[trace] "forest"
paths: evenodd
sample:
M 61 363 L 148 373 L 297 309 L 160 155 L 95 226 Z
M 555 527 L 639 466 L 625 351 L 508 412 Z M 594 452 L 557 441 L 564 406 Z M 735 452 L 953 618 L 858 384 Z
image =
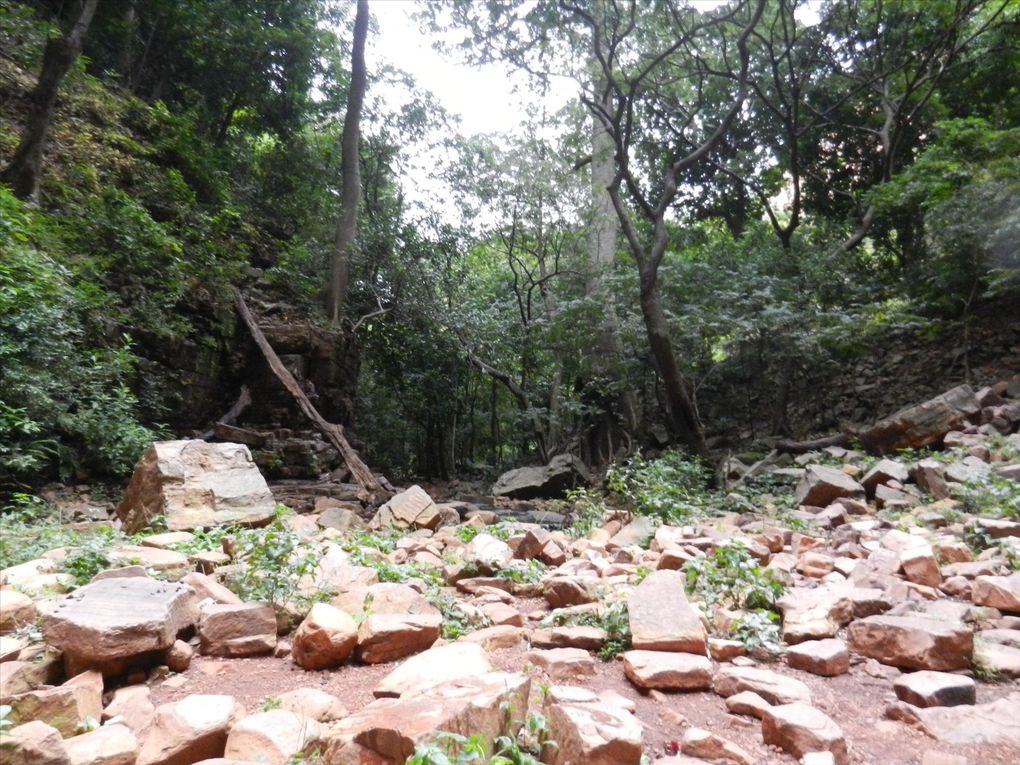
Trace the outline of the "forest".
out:
M 239 289 L 325 419 L 340 424 L 368 465 L 394 479 L 493 478 L 504 469 L 571 453 L 595 468 L 647 451 L 673 446 L 710 460 L 775 442 L 839 433 L 970 376 L 1009 344 L 1020 284 L 1020 3 L 1015 0 L 736 0 L 707 4 L 672 0 L 434 0 L 414 4 L 420 29 L 462 67 L 497 61 L 523 76 L 534 94 L 568 78 L 575 97 L 561 109 L 530 108 L 510 135 L 466 134 L 407 70 L 366 67 L 365 50 L 386 48 L 370 2 L 319 0 L 2 0 L 0 17 L 0 483 L 7 498 L 51 481 L 122 480 L 151 440 L 205 433 L 249 385 L 257 386 L 248 422 L 294 429 L 310 427 L 267 374 L 234 304 Z M 867 370 L 917 347 L 931 351 L 876 397 Z M 426 158 L 434 194 L 409 194 L 408 157 Z M 288 456 L 273 455 L 261 467 L 286 473 Z

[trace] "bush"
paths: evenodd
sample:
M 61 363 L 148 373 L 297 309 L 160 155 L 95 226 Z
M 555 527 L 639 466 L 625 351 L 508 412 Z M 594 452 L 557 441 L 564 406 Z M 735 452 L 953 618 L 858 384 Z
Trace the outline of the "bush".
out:
M 655 460 L 646 460 L 638 454 L 625 466 L 612 466 L 607 476 L 607 487 L 625 497 L 639 514 L 653 516 L 670 523 L 683 523 L 691 518 L 703 515 L 713 508 L 712 498 L 708 490 L 711 473 L 699 459 L 677 451 L 668 451 Z

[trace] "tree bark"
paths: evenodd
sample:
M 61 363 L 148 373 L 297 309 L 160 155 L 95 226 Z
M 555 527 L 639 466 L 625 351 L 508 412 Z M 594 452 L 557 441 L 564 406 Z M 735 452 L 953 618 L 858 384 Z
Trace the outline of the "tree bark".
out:
M 234 287 L 235 302 L 237 309 L 273 373 L 298 404 L 303 413 L 326 437 L 335 448 L 339 451 L 352 475 L 361 488 L 362 500 L 371 505 L 376 506 L 386 501 L 393 494 L 384 488 L 347 440 L 342 426 L 326 421 L 311 403 L 292 373 L 285 367 L 262 332 L 255 318 L 246 304 L 240 291 Z
M 21 199 L 34 202 L 38 200 L 42 159 L 60 85 L 68 72 L 80 55 L 85 36 L 96 11 L 98 0 L 85 0 L 80 13 L 70 30 L 62 37 L 48 40 L 44 54 L 41 73 L 36 86 L 31 95 L 31 110 L 19 143 L 9 164 L 0 175 L 0 182 L 10 185 L 14 194 Z
M 359 149 L 360 137 L 360 119 L 367 78 L 364 52 L 368 29 L 368 0 L 358 0 L 353 40 L 351 83 L 348 95 L 341 147 L 342 181 L 341 202 L 336 232 L 329 287 L 327 293 L 327 311 L 334 326 L 338 326 L 343 312 L 349 283 L 352 253 L 357 234 L 357 223 L 361 192 L 360 161 Z

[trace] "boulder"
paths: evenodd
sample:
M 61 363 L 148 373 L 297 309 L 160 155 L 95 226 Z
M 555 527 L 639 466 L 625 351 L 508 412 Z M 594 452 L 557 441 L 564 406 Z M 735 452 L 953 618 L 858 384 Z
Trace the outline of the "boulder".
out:
M 238 701 L 231 696 L 221 695 L 190 695 L 181 700 L 161 705 L 157 708 L 151 729 L 141 748 L 136 765 L 183 765 L 211 758 L 223 756 L 229 731 L 246 714 Z
M 845 643 L 841 640 L 831 638 L 827 639 L 803 642 L 789 648 L 786 653 L 787 663 L 790 667 L 822 676 L 830 677 L 848 673 L 850 665 L 850 657 Z
M 520 726 L 520 715 L 507 714 L 507 710 L 527 710 L 531 679 L 521 673 L 482 672 L 478 675 L 464 676 L 415 692 L 409 690 L 399 698 L 380 698 L 330 727 L 324 747 L 323 760 L 331 765 L 355 765 L 403 763 L 413 754 L 416 745 L 434 741 L 437 731 L 443 731 L 468 736 L 477 735 L 487 742 L 501 735 L 515 736 Z
M 599 696 L 584 688 L 559 689 L 554 686 L 547 695 L 543 710 L 548 726 L 550 740 L 557 745 L 545 748 L 542 760 L 549 765 L 573 765 L 580 762 L 586 765 L 639 765 L 642 753 L 642 725 L 627 708 L 610 696 Z
M 474 643 L 458 642 L 430 649 L 407 660 L 381 680 L 373 692 L 377 698 L 390 697 L 397 697 L 431 687 L 490 672 L 492 668 L 484 648 Z
M 25 626 L 33 624 L 36 618 L 36 607 L 34 601 L 26 595 L 13 589 L 0 589 L 0 634 L 6 634 L 17 630 Z
M 115 724 L 101 727 L 93 731 L 65 740 L 64 745 L 72 765 L 134 765 L 140 750 L 138 739 L 129 727 Z
M 513 499 L 562 498 L 570 488 L 590 483 L 590 476 L 584 463 L 572 455 L 557 455 L 552 458 L 546 467 L 523 467 L 503 473 L 492 486 L 491 493 L 495 496 L 505 496 Z
M 248 446 L 230 443 L 209 443 L 199 440 L 178 440 L 152 443 L 136 466 L 124 498 L 115 510 L 126 533 L 134 533 L 146 527 L 156 517 L 165 516 L 167 527 L 173 531 L 239 523 L 249 525 L 263 524 L 272 519 L 277 504 L 265 480 L 252 460 Z
M 243 603 L 239 605 L 205 603 L 201 608 L 198 629 L 202 654 L 229 657 L 239 657 L 271 654 L 277 643 L 277 626 L 276 613 L 271 606 L 259 603 Z
M 183 585 L 145 578 L 127 578 L 102 580 L 82 587 L 46 608 L 42 620 L 42 630 L 47 643 L 62 651 L 69 672 L 93 668 L 108 676 L 119 674 L 132 664 L 141 661 L 172 646 L 179 632 L 195 624 L 198 617 L 198 599 L 191 589 Z
M 437 613 L 402 614 L 387 614 L 371 614 L 364 619 L 358 627 L 357 644 L 357 653 L 360 661 L 371 664 L 387 662 L 402 658 L 430 648 L 439 637 L 442 624 L 442 615 Z
M 777 746 L 794 756 L 799 758 L 813 752 L 829 751 L 838 765 L 849 765 L 849 755 L 847 743 L 839 726 L 821 710 L 804 703 L 793 703 L 773 707 L 763 710 L 762 723 L 762 736 L 766 744 Z
M 746 691 L 754 692 L 770 704 L 779 705 L 797 703 L 810 704 L 811 693 L 807 685 L 794 678 L 768 670 L 751 667 L 739 667 L 732 666 L 719 668 L 713 680 L 713 690 L 720 696 L 727 697 Z
M 755 760 L 748 752 L 734 743 L 705 729 L 691 727 L 684 730 L 679 749 L 685 754 L 700 758 L 700 761 L 706 761 L 728 765 L 755 765 Z
M 843 497 L 857 497 L 865 495 L 864 488 L 854 479 L 839 469 L 822 465 L 808 465 L 793 497 L 798 505 L 809 505 L 815 507 L 827 507 L 837 499 Z
M 707 635 L 700 613 L 688 602 L 685 591 L 685 578 L 682 573 L 670 570 L 658 570 L 649 574 L 628 596 L 629 621 L 633 648 L 641 650 L 681 651 L 705 655 L 707 650 Z
M 10 729 L 0 736 L 0 760 L 6 765 L 72 765 L 59 731 L 41 721 L 35 720 Z
M 65 737 L 74 736 L 89 718 L 98 722 L 103 712 L 102 698 L 103 688 L 103 679 L 100 673 L 90 670 L 75 677 L 58 687 L 38 689 L 6 698 L 4 702 L 10 705 L 10 721 L 16 724 L 40 720 L 55 728 Z
M 862 443 L 868 451 L 884 454 L 907 448 L 923 448 L 940 443 L 948 432 L 966 427 L 970 420 L 981 412 L 981 407 L 972 388 L 967 385 L 962 385 L 923 403 L 903 409 L 858 434 Z
M 358 625 L 347 612 L 325 603 L 316 603 L 293 635 L 292 644 L 292 656 L 296 664 L 307 670 L 319 670 L 338 666 L 346 662 L 353 652 L 358 641 Z
M 536 649 L 529 652 L 525 655 L 525 660 L 532 664 L 553 679 L 559 681 L 575 679 L 595 674 L 595 663 L 588 651 L 578 648 L 554 648 L 552 649 Z
M 967 668 L 974 645 L 972 630 L 961 623 L 919 615 L 888 616 L 880 615 L 854 621 L 848 628 L 848 643 L 854 652 L 890 665 L 903 668 L 946 671 Z
M 441 517 L 438 507 L 429 494 L 418 485 L 414 485 L 406 490 L 395 495 L 378 509 L 369 526 L 376 529 L 392 526 L 403 529 L 435 529 L 440 525 Z
M 633 684 L 641 689 L 674 690 L 690 690 L 707 689 L 711 687 L 713 670 L 711 662 L 703 656 L 693 654 L 638 650 L 632 650 L 623 654 L 624 673 Z
M 288 765 L 299 755 L 308 754 L 320 743 L 323 733 L 320 725 L 315 721 L 289 710 L 277 709 L 251 715 L 237 722 L 228 733 L 223 757 L 230 759 L 266 763 L 266 765 Z
M 887 715 L 914 725 L 936 740 L 955 745 L 979 745 L 984 744 L 1020 747 L 1020 692 L 1014 692 L 995 701 L 978 705 L 940 706 L 921 708 L 901 702 L 887 710 Z
M 931 671 L 919 671 L 903 675 L 895 680 L 893 685 L 897 698 L 916 707 L 971 705 L 976 702 L 976 685 L 973 679 L 962 675 Z
M 984 575 L 976 577 L 973 582 L 972 591 L 972 600 L 975 604 L 990 607 L 1009 612 L 1020 613 L 1020 570 L 1008 576 L 992 576 Z
M 309 687 L 302 687 L 280 694 L 278 697 L 281 709 L 288 710 L 319 722 L 330 722 L 344 718 L 349 714 L 348 710 L 338 698 L 317 688 Z
M 101 719 L 104 723 L 114 718 L 119 718 L 122 724 L 128 727 L 133 733 L 139 742 L 144 741 L 153 722 L 155 715 L 155 707 L 151 700 L 151 693 L 148 685 L 131 685 L 120 688 L 113 692 L 112 698 L 103 711 Z
M 895 460 L 887 459 L 882 459 L 871 468 L 864 476 L 861 482 L 869 496 L 873 496 L 878 485 L 884 485 L 894 481 L 902 485 L 909 480 L 909 470 L 907 466 Z
M 852 591 L 845 587 L 791 588 L 776 603 L 783 615 L 782 626 L 782 637 L 785 643 L 794 644 L 807 640 L 832 637 L 853 618 L 853 600 L 851 596 Z
M 500 570 L 507 566 L 513 558 L 513 553 L 508 545 L 498 538 L 486 533 L 479 533 L 472 539 L 463 552 L 464 563 L 475 566 L 480 573 L 491 574 Z

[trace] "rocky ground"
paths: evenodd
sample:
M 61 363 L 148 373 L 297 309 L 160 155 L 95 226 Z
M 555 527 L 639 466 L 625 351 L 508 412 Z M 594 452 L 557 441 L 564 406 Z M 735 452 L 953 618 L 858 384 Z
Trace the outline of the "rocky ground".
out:
M 595 765 L 652 763 L 1016 763 L 1020 758 L 1020 412 L 1016 384 L 961 392 L 881 423 L 867 435 L 886 459 L 839 447 L 731 467 L 727 492 L 689 496 L 631 473 L 619 497 L 587 492 L 558 508 L 575 520 L 566 530 L 508 521 L 465 502 L 438 503 L 418 486 L 401 492 L 369 519 L 351 502 L 322 495 L 311 513 L 274 515 L 241 450 L 208 452 L 197 441 L 154 449 L 138 470 L 113 522 L 136 536 L 106 534 L 111 545 L 88 556 L 65 546 L 0 571 L 0 749 L 4 765 L 179 765 L 252 762 L 403 763 L 417 751 L 421 762 L 444 731 L 510 749 L 510 762 Z M 941 447 L 935 452 L 896 452 L 904 438 Z M 235 527 L 246 507 L 259 514 L 260 530 Z M 662 504 L 661 513 L 633 513 Z

